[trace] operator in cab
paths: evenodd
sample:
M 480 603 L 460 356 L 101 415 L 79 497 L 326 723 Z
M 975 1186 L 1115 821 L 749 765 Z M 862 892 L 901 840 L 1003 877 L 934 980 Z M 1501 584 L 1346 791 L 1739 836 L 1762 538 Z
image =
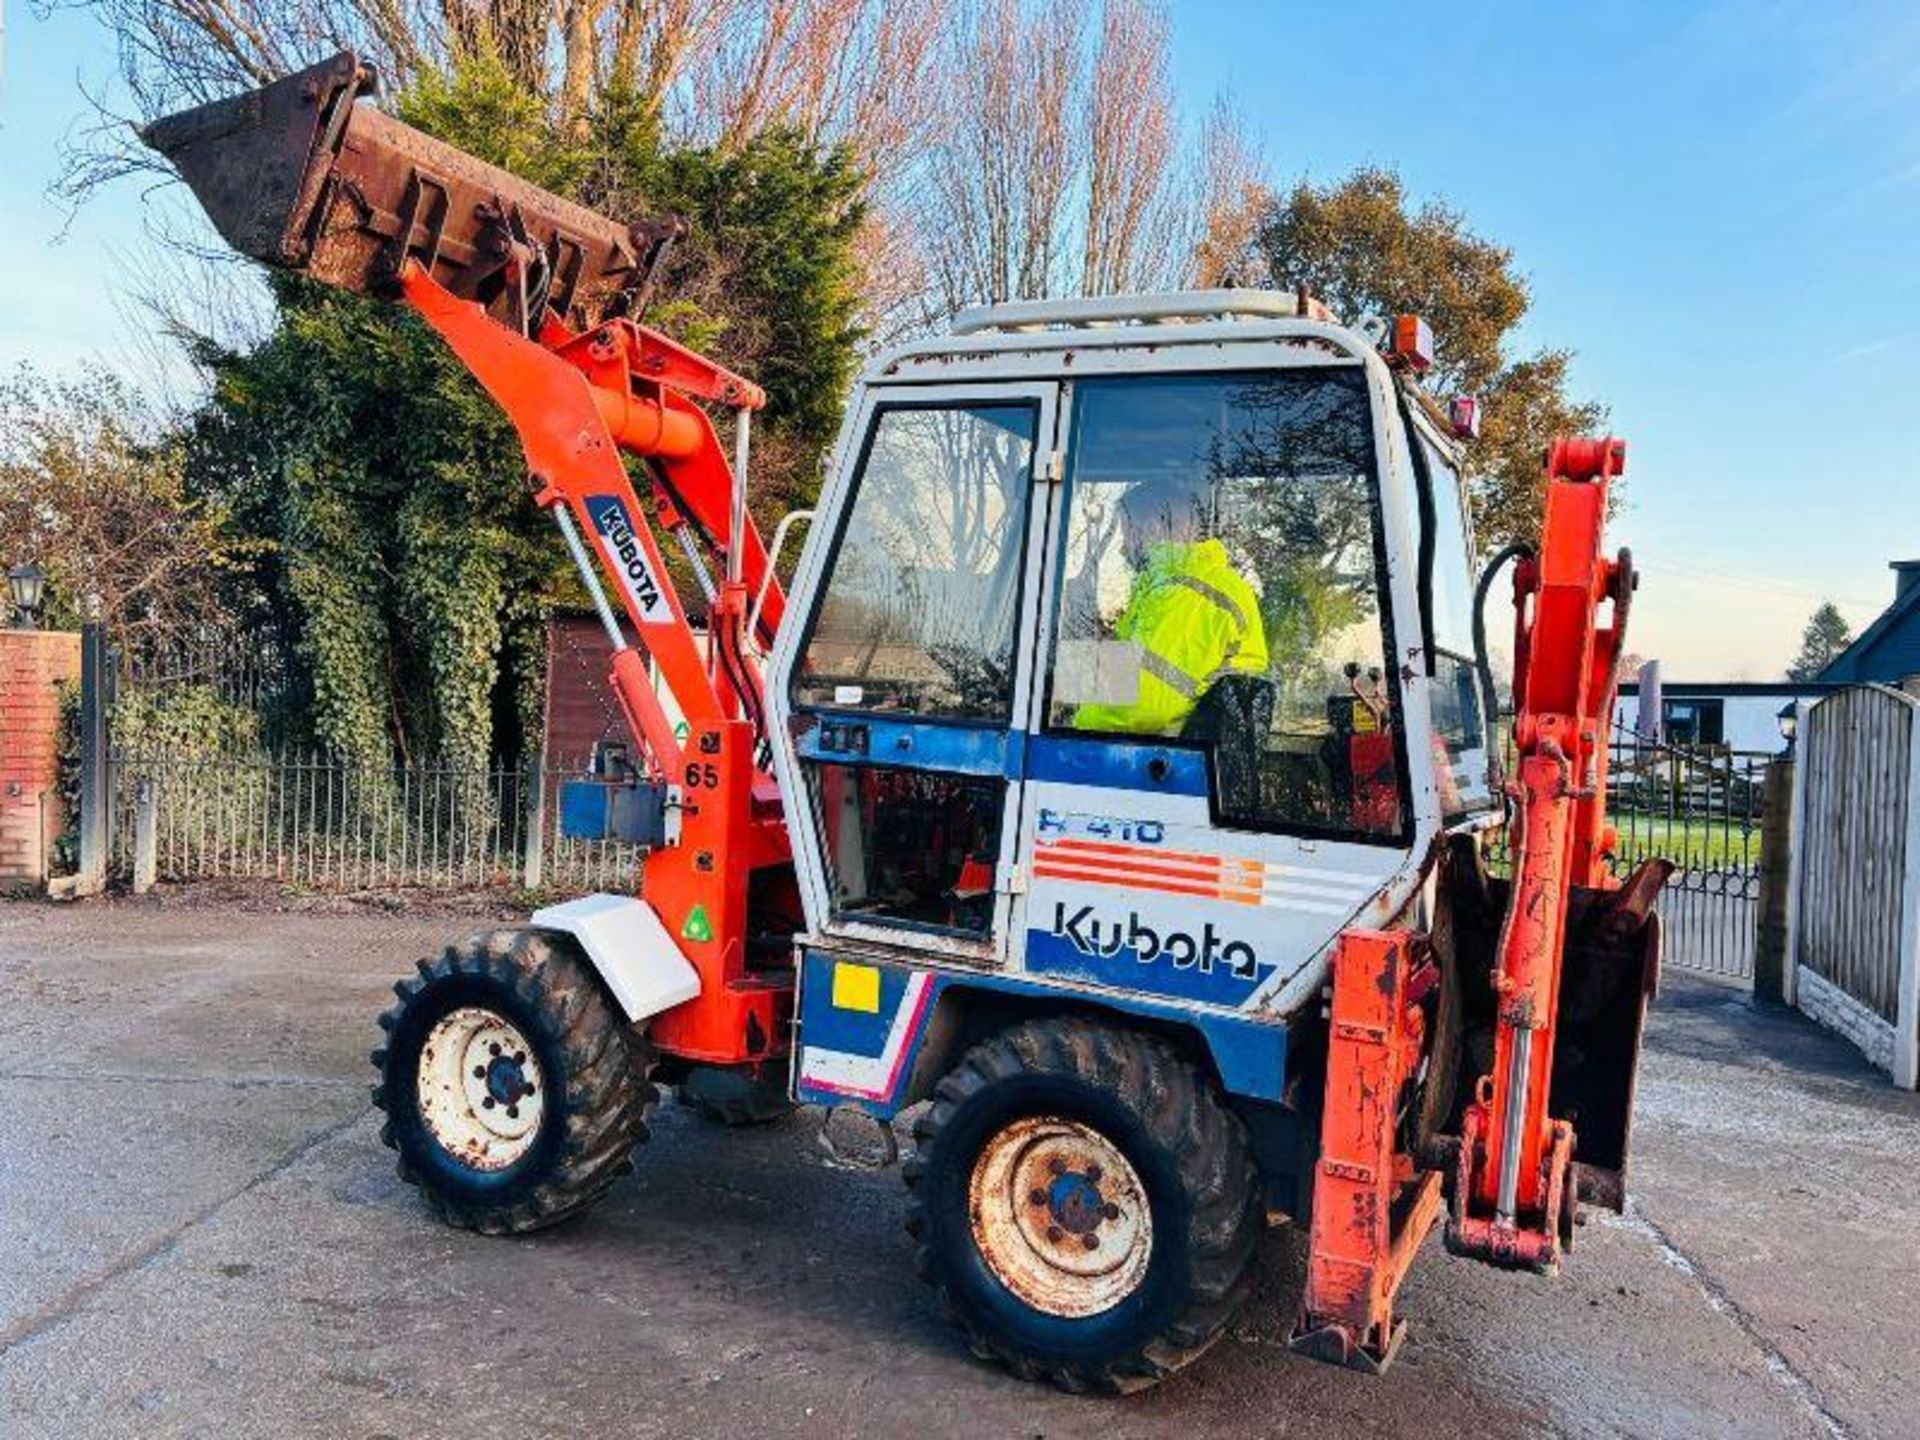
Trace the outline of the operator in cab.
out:
M 1115 637 L 1139 647 L 1139 681 L 1131 704 L 1083 704 L 1074 711 L 1073 727 L 1082 731 L 1149 735 L 1177 735 L 1201 699 L 1218 679 L 1233 672 L 1264 676 L 1270 661 L 1256 590 L 1234 565 L 1222 540 L 1209 534 L 1201 498 L 1188 483 L 1144 482 L 1131 487 L 1121 505 L 1122 544 L 1134 577 L 1125 605 L 1115 622 Z

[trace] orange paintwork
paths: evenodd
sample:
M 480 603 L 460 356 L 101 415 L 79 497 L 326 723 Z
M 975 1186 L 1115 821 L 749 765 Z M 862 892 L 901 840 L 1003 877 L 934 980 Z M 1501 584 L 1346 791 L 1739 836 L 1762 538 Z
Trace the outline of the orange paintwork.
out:
M 1440 1173 L 1417 1174 L 1412 1158 L 1399 1150 L 1399 1113 L 1407 1083 L 1419 1067 L 1428 1039 L 1418 993 L 1436 974 L 1418 949 L 1424 943 L 1409 932 L 1355 930 L 1341 933 L 1334 958 L 1321 1144 L 1314 1181 L 1307 1281 L 1294 1345 L 1324 1358 L 1374 1369 L 1388 1364 L 1399 1335 L 1392 1309 L 1399 1284 L 1441 1210 Z
M 766 571 L 766 551 L 750 521 L 741 537 L 728 537 L 732 473 L 709 418 L 688 394 L 751 409 L 765 402 L 760 389 L 631 322 L 618 319 L 580 336 L 551 320 L 535 342 L 505 327 L 477 304 L 456 298 L 411 260 L 400 275 L 403 294 L 515 423 L 542 507 L 565 506 L 608 576 L 644 573 L 651 598 L 643 605 L 623 582 L 610 586 L 640 644 L 614 653 L 610 684 L 628 724 L 663 779 L 680 788 L 680 841 L 648 856 L 645 895 L 702 979 L 698 997 L 654 1018 L 650 1036 L 668 1054 L 713 1064 L 773 1059 L 788 1049 L 793 997 L 790 980 L 758 977 L 748 967 L 749 879 L 757 869 L 786 866 L 791 858 L 776 783 L 754 765 L 760 677 L 739 643 L 749 594 L 757 590 Z M 724 570 L 728 544 L 742 545 L 742 580 L 724 586 L 707 614 L 712 649 L 733 659 L 731 668 L 710 660 L 694 634 L 658 547 L 650 515 L 682 520 L 684 510 L 710 539 L 715 569 Z M 647 458 L 661 484 L 651 513 L 633 490 L 623 452 Z M 625 510 L 627 530 L 611 536 L 597 523 L 591 501 L 609 499 Z M 656 689 L 648 658 L 689 722 L 684 745 Z M 777 627 L 784 600 L 775 581 L 763 609 L 765 637 Z M 725 676 L 729 668 L 739 677 L 745 696 Z
M 1570 886 L 1610 888 L 1604 799 L 1607 735 L 1632 580 L 1630 562 L 1603 556 L 1602 541 L 1610 481 L 1624 468 L 1624 441 L 1559 440 L 1549 452 L 1547 501 L 1539 553 L 1516 569 L 1515 734 L 1516 857 L 1510 902 L 1494 973 L 1497 1020 L 1493 1063 L 1469 1111 L 1451 1239 L 1457 1247 L 1504 1262 L 1548 1269 L 1557 1263 L 1562 1209 L 1576 1137 L 1566 1122 L 1549 1118 L 1548 1107 Z M 1498 1216 L 1502 1141 L 1511 1113 L 1520 1121 L 1514 1214 Z M 1530 1031 L 1523 1086 L 1511 1083 L 1516 1047 Z

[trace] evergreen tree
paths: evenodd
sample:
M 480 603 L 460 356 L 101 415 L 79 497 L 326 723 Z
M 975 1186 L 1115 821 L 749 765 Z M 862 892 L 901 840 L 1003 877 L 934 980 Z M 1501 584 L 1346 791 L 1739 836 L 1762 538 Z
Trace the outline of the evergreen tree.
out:
M 1786 671 L 1790 681 L 1803 682 L 1817 680 L 1832 661 L 1851 644 L 1854 638 L 1848 625 L 1832 601 L 1828 600 L 1821 603 L 1811 616 L 1805 628 L 1799 655 Z
M 554 598 L 579 598 L 569 563 L 549 521 L 529 503 L 519 444 L 508 422 L 431 332 L 405 310 L 278 274 L 271 281 L 280 321 L 268 341 L 250 352 L 207 355 L 216 380 L 211 401 L 191 426 L 191 471 L 201 492 L 223 502 L 238 533 L 261 541 L 256 579 L 309 699 L 313 740 L 369 764 L 396 752 L 437 754 L 472 765 L 519 753 L 538 722 L 545 610 Z M 833 434 L 855 359 L 857 290 L 851 245 L 861 219 L 858 174 L 845 152 L 813 148 L 792 131 L 767 131 L 727 150 L 664 148 L 647 108 L 612 90 L 584 128 L 569 122 L 492 52 L 480 48 L 447 71 L 425 71 L 396 102 L 402 118 L 461 148 L 621 220 L 681 212 L 696 227 L 655 290 L 661 299 L 644 319 L 764 384 L 770 400 L 757 425 L 753 485 L 763 519 L 812 500 L 820 451 Z

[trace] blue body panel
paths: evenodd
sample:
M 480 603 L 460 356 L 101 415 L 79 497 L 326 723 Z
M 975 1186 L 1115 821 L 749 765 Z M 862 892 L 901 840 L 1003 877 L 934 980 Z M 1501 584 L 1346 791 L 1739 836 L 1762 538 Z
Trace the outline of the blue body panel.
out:
M 665 835 L 665 795 L 662 787 L 648 782 L 583 779 L 563 782 L 559 788 L 559 828 L 560 838 L 592 841 L 611 840 L 651 846 L 661 844 Z
M 1064 735 L 1036 735 L 1029 738 L 1028 775 L 1034 780 L 1171 795 L 1205 796 L 1210 792 L 1206 756 L 1201 750 L 1165 745 L 1146 739 L 1131 741 Z M 1154 776 L 1155 761 L 1164 769 L 1159 779 Z
M 1228 1094 L 1279 1102 L 1285 1082 L 1288 1036 L 1284 1022 L 1194 1009 L 1190 1004 L 1160 1003 L 1149 997 L 1114 994 L 1002 974 L 963 972 L 905 964 L 839 959 L 825 951 L 810 948 L 803 953 L 793 1093 L 803 1102 L 835 1106 L 850 1105 L 884 1120 L 908 1104 L 908 1088 L 941 997 L 964 989 L 1090 1003 L 1123 1017 L 1131 1014 L 1192 1029 L 1207 1047 Z M 859 987 L 837 985 L 835 971 L 842 964 L 863 971 Z
M 1024 733 L 976 727 L 854 715 L 819 714 L 808 717 L 811 723 L 796 738 L 796 750 L 802 760 L 904 766 L 943 772 L 1020 780 Z

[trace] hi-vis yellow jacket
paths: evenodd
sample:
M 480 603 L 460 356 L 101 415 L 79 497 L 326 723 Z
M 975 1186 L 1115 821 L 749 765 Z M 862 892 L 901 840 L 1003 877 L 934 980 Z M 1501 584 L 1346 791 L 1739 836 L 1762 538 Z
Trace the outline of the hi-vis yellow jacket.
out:
M 1233 567 L 1223 544 L 1215 538 L 1194 542 L 1162 542 L 1152 546 L 1116 625 L 1117 636 L 1142 647 L 1137 698 L 1129 705 L 1082 705 L 1075 711 L 1075 729 L 1133 734 L 1176 734 L 1213 681 L 1228 673 L 1265 674 L 1270 660 L 1256 593 Z

